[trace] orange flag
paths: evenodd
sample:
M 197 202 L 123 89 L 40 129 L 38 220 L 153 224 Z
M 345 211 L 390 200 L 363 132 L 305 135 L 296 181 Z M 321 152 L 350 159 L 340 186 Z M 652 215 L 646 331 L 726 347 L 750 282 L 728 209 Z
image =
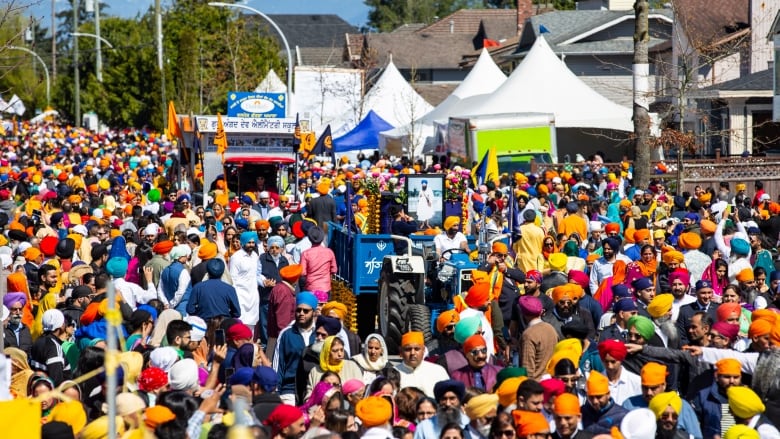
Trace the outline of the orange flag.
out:
M 227 139 L 222 120 L 220 113 L 217 113 L 217 131 L 214 139 L 214 143 L 217 148 L 217 152 L 221 157 L 223 164 L 225 160 L 224 155 L 228 147 Z
M 169 140 L 173 140 L 175 138 L 182 138 L 182 134 L 180 126 L 179 126 L 177 114 L 174 106 L 174 102 L 169 100 L 168 110 L 167 127 L 166 134 Z

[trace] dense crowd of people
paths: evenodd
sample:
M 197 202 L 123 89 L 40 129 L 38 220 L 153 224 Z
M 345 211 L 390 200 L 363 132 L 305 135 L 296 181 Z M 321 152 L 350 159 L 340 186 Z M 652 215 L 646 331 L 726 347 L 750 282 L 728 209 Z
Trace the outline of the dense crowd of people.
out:
M 178 163 L 174 144 L 150 132 L 128 131 L 99 134 L 50 123 L 24 124 L 17 134 L 0 141 L 0 286 L 5 357 L 0 357 L 0 395 L 0 405 L 32 400 L 38 424 L 15 423 L 19 431 L 48 438 L 105 439 L 112 424 L 121 438 L 220 438 L 225 437 L 427 439 L 648 438 L 777 438 L 780 419 L 780 271 L 775 269 L 780 207 L 756 180 L 750 194 L 743 183 L 671 195 L 659 180 L 643 188 L 632 186 L 630 163 L 609 170 L 598 155 L 536 174 L 511 173 L 484 184 L 467 184 L 469 171 L 441 159 L 428 165 L 387 158 L 302 166 L 296 191 L 281 190 L 260 176 L 252 190 L 236 193 L 219 180 L 201 203 L 193 203 L 192 185 L 176 185 L 169 170 Z M 444 174 L 448 194 L 464 200 L 465 215 L 444 218 L 439 229 L 429 211 L 417 219 L 398 205 L 390 209 L 394 234 L 430 233 L 442 261 L 455 249 L 470 251 L 468 237 L 486 229 L 488 237 L 505 233 L 512 238 L 493 243 L 487 256 L 471 276 L 472 286 L 435 317 L 433 341 L 413 330 L 402 335 L 399 359 L 391 358 L 383 333 L 358 335 L 351 326 L 351 309 L 331 296 L 338 261 L 326 242 L 329 224 L 343 224 L 365 232 L 370 187 L 381 180 L 387 190 L 400 190 L 393 180 L 412 173 Z M 107 381 L 117 378 L 117 395 L 108 396 Z M 108 399 L 116 400 L 116 418 L 108 419 Z

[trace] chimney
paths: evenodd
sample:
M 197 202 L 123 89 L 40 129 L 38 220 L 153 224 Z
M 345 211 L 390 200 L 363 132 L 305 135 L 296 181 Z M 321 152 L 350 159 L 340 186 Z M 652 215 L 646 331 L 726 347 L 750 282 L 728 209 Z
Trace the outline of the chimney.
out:
M 449 24 L 449 30 L 450 34 L 452 34 L 454 33 L 454 29 L 455 23 L 453 19 L 450 19 Z
M 525 24 L 528 19 L 533 15 L 533 11 L 532 0 L 517 0 L 517 36 L 521 35 Z

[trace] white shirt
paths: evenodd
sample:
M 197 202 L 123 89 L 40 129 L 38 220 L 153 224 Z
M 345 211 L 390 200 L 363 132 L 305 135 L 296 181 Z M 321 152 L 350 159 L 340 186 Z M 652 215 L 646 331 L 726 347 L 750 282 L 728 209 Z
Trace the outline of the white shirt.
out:
M 488 353 L 488 360 L 495 355 L 494 344 L 494 336 L 491 324 L 487 319 L 484 312 L 473 308 L 467 308 L 460 312 L 460 319 L 462 319 L 473 316 L 479 316 L 481 319 L 481 328 L 483 332 L 483 337 L 486 341 Z
M 154 299 L 158 299 L 158 294 L 152 282 L 149 282 L 146 291 L 138 285 L 127 281 L 123 278 L 115 278 L 113 281 L 115 290 L 121 293 L 124 300 L 134 311 L 139 304 L 145 304 Z
M 641 394 L 641 378 L 637 375 L 627 370 L 622 365 L 620 376 L 616 382 L 609 381 L 610 394 L 617 405 L 622 405 L 624 401 L 631 397 Z
M 423 360 L 417 368 L 413 369 L 402 362 L 394 367 L 400 372 L 400 388 L 413 387 L 423 390 L 426 396 L 434 397 L 434 387 L 437 382 L 451 379 L 444 368 L 440 365 Z
M 461 248 L 462 243 L 467 241 L 467 239 L 463 233 L 457 232 L 455 236 L 451 238 L 445 233 L 441 233 L 435 236 L 434 240 L 434 244 L 437 252 L 440 257 L 446 250 Z
M 696 297 L 692 296 L 688 294 L 686 294 L 680 299 L 675 298 L 672 305 L 672 320 L 676 322 L 679 315 L 679 311 L 682 306 L 692 303 L 696 301 Z
M 174 294 L 174 297 L 169 301 L 166 297 L 163 290 L 161 281 L 158 286 L 157 297 L 163 304 L 167 305 L 171 308 L 175 308 L 179 304 L 191 283 L 191 277 L 189 271 L 185 268 L 180 273 L 178 281 L 178 287 Z
M 257 269 L 259 257 L 256 253 L 247 254 L 245 250 L 241 249 L 231 256 L 229 262 L 229 270 L 238 298 L 241 311 L 241 315 L 240 319 L 245 325 L 253 326 L 259 321 L 259 296 L 257 286 Z

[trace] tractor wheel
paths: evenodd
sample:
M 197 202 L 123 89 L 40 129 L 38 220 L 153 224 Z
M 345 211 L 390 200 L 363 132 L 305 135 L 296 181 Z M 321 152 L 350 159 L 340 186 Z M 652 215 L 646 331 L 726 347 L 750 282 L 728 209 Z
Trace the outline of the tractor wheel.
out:
M 375 332 L 377 323 L 376 319 L 377 315 L 377 304 L 378 294 L 373 294 L 365 293 L 357 296 L 357 311 L 356 315 L 358 332 L 361 340 L 365 340 L 367 336 Z
M 426 346 L 432 341 L 433 337 L 430 316 L 430 310 L 426 305 L 418 304 L 408 305 L 407 314 L 407 323 L 409 331 L 417 331 L 423 333 Z
M 401 339 L 405 325 L 403 317 L 405 314 L 405 307 L 403 303 L 403 296 L 399 282 L 392 282 L 393 276 L 389 275 L 381 282 L 378 301 L 379 315 L 379 327 L 381 334 L 385 337 L 385 341 L 388 349 L 388 354 L 395 355 L 399 353 Z

